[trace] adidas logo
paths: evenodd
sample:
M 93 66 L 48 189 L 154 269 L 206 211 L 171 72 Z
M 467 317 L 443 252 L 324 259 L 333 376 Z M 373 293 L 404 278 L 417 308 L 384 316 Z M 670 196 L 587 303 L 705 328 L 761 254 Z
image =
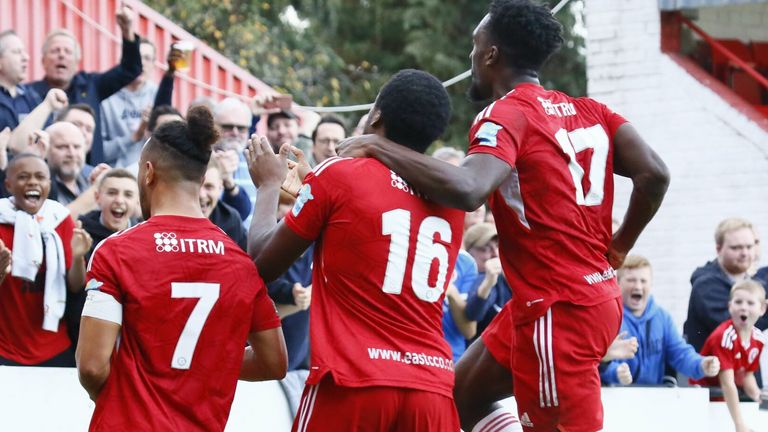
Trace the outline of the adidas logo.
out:
M 520 419 L 520 422 L 523 426 L 528 427 L 534 427 L 533 423 L 531 422 L 527 412 L 524 412 Z

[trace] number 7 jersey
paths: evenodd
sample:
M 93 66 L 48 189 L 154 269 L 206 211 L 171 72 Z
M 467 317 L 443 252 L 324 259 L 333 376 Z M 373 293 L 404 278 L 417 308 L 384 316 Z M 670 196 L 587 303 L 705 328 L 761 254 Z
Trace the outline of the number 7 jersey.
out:
M 519 84 L 516 88 L 481 111 L 475 119 L 469 134 L 470 144 L 468 154 L 490 154 L 509 164 L 513 170 L 489 199 L 499 235 L 499 253 L 506 276 L 513 291 L 512 312 L 516 323 L 523 323 L 543 315 L 552 302 L 563 301 L 585 306 L 595 305 L 619 295 L 614 272 L 605 257 L 611 240 L 611 218 L 613 199 L 613 135 L 626 120 L 603 105 L 589 98 L 573 98 L 561 92 L 546 90 L 535 84 Z
M 286 225 L 302 238 L 315 241 L 312 302 L 310 313 L 311 369 L 307 383 L 316 384 L 329 372 L 337 385 L 349 387 L 388 386 L 430 391 L 451 397 L 454 379 L 451 350 L 442 334 L 442 302 L 462 240 L 463 212 L 434 204 L 420 197 L 396 174 L 374 159 L 331 158 L 319 165 L 307 177 L 295 205 L 285 218 Z
M 238 245 L 206 218 L 164 215 L 152 217 L 147 221 L 107 238 L 96 247 L 89 263 L 86 291 L 89 298 L 112 296 L 122 313 L 100 314 L 96 317 L 121 324 L 120 339 L 111 360 L 111 372 L 97 400 L 90 430 L 128 431 L 145 430 L 211 431 L 224 429 L 233 399 L 248 334 L 279 327 L 280 321 L 254 264 Z

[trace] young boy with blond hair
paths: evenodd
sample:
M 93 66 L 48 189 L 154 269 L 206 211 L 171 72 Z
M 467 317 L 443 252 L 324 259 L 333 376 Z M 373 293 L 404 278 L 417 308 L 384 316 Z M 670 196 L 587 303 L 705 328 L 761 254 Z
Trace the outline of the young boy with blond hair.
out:
M 739 406 L 738 387 L 742 389 L 754 401 L 760 401 L 760 389 L 757 384 L 754 372 L 758 369 L 760 354 L 766 343 L 764 335 L 753 325 L 766 312 L 765 289 L 759 282 L 750 279 L 738 282 L 731 289 L 728 307 L 730 318 L 718 326 L 714 332 L 708 337 L 701 352 L 702 355 L 716 355 L 720 362 L 720 372 L 716 378 L 708 378 L 690 382 L 706 386 L 720 386 L 737 432 L 745 432 L 750 430 L 743 419 Z

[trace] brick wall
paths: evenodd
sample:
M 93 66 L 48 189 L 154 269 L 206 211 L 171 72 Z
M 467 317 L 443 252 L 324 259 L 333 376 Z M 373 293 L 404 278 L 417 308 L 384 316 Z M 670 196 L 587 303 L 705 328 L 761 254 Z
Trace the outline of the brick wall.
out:
M 657 301 L 670 312 L 680 327 L 685 319 L 690 291 L 689 278 L 692 270 L 715 256 L 713 233 L 718 222 L 726 217 L 739 216 L 747 218 L 757 225 L 764 240 L 768 239 L 768 134 L 735 110 L 708 88 L 701 84 L 660 51 L 660 17 L 656 0 L 589 0 L 586 5 L 588 91 L 591 96 L 605 103 L 631 120 L 643 137 L 665 160 L 672 174 L 672 182 L 664 204 L 639 241 L 633 252 L 647 256 L 654 266 L 655 281 L 654 291 Z M 623 216 L 631 190 L 631 182 L 618 177 L 614 212 L 619 217 Z

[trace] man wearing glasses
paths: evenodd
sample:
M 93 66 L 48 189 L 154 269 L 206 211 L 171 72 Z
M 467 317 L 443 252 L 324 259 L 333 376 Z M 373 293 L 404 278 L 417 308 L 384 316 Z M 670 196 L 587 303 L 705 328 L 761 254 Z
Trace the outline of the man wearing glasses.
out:
M 215 145 L 212 157 L 216 162 L 220 170 L 225 191 L 223 199 L 227 203 L 237 208 L 247 227 L 250 221 L 250 211 L 255 200 L 257 191 L 250 178 L 247 165 L 243 155 L 243 151 L 248 140 L 252 117 L 251 111 L 246 104 L 235 98 L 226 98 L 217 104 L 214 110 L 214 120 L 220 131 L 219 141 Z M 236 199 L 242 192 L 246 193 L 250 205 L 245 206 L 235 205 Z

